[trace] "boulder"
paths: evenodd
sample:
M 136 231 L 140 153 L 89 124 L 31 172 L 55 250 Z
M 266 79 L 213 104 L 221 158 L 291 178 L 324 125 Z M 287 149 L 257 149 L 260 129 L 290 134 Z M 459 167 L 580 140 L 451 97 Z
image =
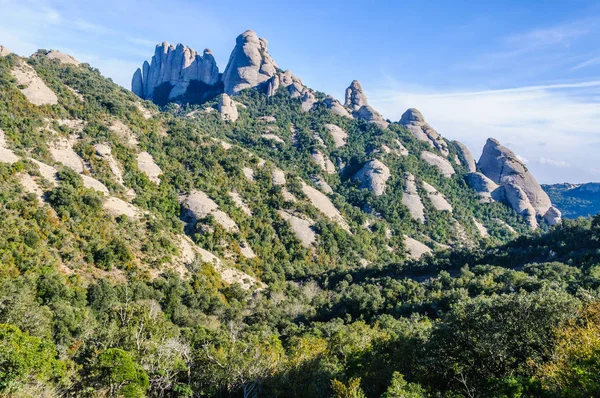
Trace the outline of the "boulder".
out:
M 355 116 L 359 119 L 374 123 L 374 124 L 383 129 L 388 128 L 389 124 L 383 117 L 383 116 L 376 111 L 369 105 L 365 105 L 357 111 Z
M 420 158 L 432 166 L 436 167 L 444 176 L 448 178 L 455 174 L 455 170 L 451 164 L 448 160 L 440 156 L 428 151 L 422 151 Z
M 7 48 L 5 47 L 0 45 L 0 57 L 8 56 L 12 52 Z
M 195 190 L 187 195 L 179 196 L 179 201 L 182 207 L 182 218 L 186 221 L 192 223 L 196 222 L 210 215 L 212 215 L 217 223 L 221 225 L 224 229 L 230 232 L 234 232 L 238 230 L 237 224 L 225 213 L 219 209 L 218 205 L 203 192 Z
M 171 100 L 185 94 L 191 82 L 196 81 L 208 86 L 215 86 L 219 81 L 219 72 L 213 54 L 209 49 L 205 49 L 201 56 L 194 50 L 181 44 L 174 46 L 166 42 L 156 46 L 150 65 L 146 60 L 142 67 L 135 72 L 132 81 L 132 91 L 141 98 L 150 100 L 154 99 L 155 89 L 166 84 L 168 89 L 168 99 Z
M 503 186 L 505 199 L 514 210 L 525 218 L 529 226 L 533 229 L 537 228 L 538 224 L 536 218 L 536 212 L 529 200 L 524 190 L 520 186 L 510 183 Z
M 463 158 L 465 167 L 466 167 L 469 173 L 475 173 L 476 171 L 476 163 L 474 158 L 471 152 L 466 145 L 458 141 L 455 141 L 457 145 L 458 146 Z
M 437 210 L 442 211 L 447 211 L 452 212 L 453 208 L 451 204 L 447 201 L 443 195 L 438 192 L 436 188 L 429 184 L 423 181 L 423 187 L 426 192 L 428 197 L 432 203 L 433 207 Z
M 297 239 L 299 240 L 301 245 L 308 248 L 316 241 L 316 234 L 313 229 L 314 221 L 310 219 L 301 218 L 287 211 L 281 210 L 277 210 L 280 217 L 288 222 Z
M 68 64 L 77 66 L 80 65 L 80 62 L 76 60 L 73 56 L 66 54 L 56 50 L 51 50 L 46 52 L 39 52 L 33 55 L 37 56 L 39 55 L 47 57 L 48 59 L 55 60 L 62 64 Z
M 236 41 L 236 45 L 230 56 L 228 64 L 223 74 L 222 78 L 225 94 L 234 95 L 247 88 L 255 87 L 266 82 L 277 73 L 278 66 L 268 53 L 267 47 L 268 43 L 266 39 L 259 39 L 254 31 L 248 30 L 237 37 Z
M 424 207 L 422 203 L 421 199 L 418 193 L 417 187 L 414 175 L 407 173 L 405 175 L 405 184 L 402 199 L 403 204 L 408 207 L 410 215 L 413 219 L 418 221 L 424 223 L 425 219 L 424 212 Z
M 336 148 L 338 148 L 342 147 L 346 145 L 348 136 L 347 132 L 338 126 L 333 124 L 326 124 L 325 127 L 329 132 L 333 138 L 334 143 Z
M 150 180 L 156 184 L 160 184 L 160 180 L 159 176 L 163 173 L 161 169 L 155 162 L 152 156 L 147 152 L 143 151 L 137 155 L 137 163 L 139 170 L 145 174 Z
M 390 178 L 390 171 L 388 167 L 379 160 L 371 160 L 364 165 L 352 178 L 361 182 L 360 188 L 365 188 L 370 190 L 376 196 L 380 196 L 384 194 L 386 187 L 387 180 Z
M 311 156 L 314 161 L 318 164 L 322 171 L 323 171 L 328 174 L 335 174 L 336 170 L 335 166 L 328 157 L 318 150 L 316 150 L 312 152 Z
M 431 253 L 433 251 L 429 247 L 417 240 L 411 237 L 405 236 L 404 239 L 404 244 L 406 248 L 407 252 L 409 258 L 417 260 L 421 258 L 423 255 Z
M 219 111 L 221 115 L 221 119 L 226 121 L 235 122 L 238 118 L 238 112 L 236 104 L 228 94 L 222 93 L 218 106 Z
M 501 145 L 497 140 L 490 138 L 487 141 L 480 159 L 478 165 L 483 174 L 495 183 L 505 187 L 506 198 L 513 208 L 518 212 L 522 214 L 525 207 L 529 210 L 530 206 L 533 210 L 532 217 L 539 216 L 544 217 L 552 207 L 550 199 L 546 193 L 541 187 L 535 178 L 522 161 L 509 149 Z M 554 211 L 547 217 L 555 223 L 556 213 Z M 523 201 L 527 201 L 529 206 L 526 205 Z M 533 222 L 528 223 L 533 226 Z
M 467 174 L 467 181 L 470 186 L 479 194 L 480 198 L 480 202 L 485 203 L 490 203 L 501 199 L 499 197 L 500 192 L 498 191 L 499 185 L 494 182 L 487 177 L 483 174 L 478 172 Z
M 446 142 L 441 135 L 440 135 L 426 122 L 421 112 L 414 108 L 409 108 L 402 116 L 399 123 L 404 126 L 419 140 L 428 143 L 433 148 L 438 150 L 443 156 L 447 157 L 449 153 L 448 146 Z
M 363 91 L 362 86 L 358 80 L 354 80 L 346 90 L 345 95 L 345 101 L 344 106 L 349 109 L 353 112 L 358 111 L 362 106 L 368 105 L 367 98 Z
M 544 216 L 544 219 L 548 225 L 552 226 L 560 222 L 562 217 L 560 210 L 553 206 L 548 210 Z

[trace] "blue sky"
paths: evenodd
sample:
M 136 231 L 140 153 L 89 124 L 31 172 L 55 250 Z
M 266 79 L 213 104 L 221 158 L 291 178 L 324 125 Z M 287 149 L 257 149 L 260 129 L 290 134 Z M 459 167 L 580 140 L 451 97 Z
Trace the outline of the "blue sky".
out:
M 103 74 L 128 88 L 132 72 L 152 55 L 156 44 L 163 41 L 180 42 L 199 51 L 208 47 L 214 51 L 220 70 L 224 69 L 237 35 L 249 28 L 269 40 L 269 51 L 281 68 L 291 70 L 310 87 L 342 98 L 345 89 L 354 78 L 361 81 L 372 105 L 391 120 L 397 120 L 409 106 L 420 109 L 429 123 L 448 139 L 458 139 L 467 144 L 478 158 L 487 137 L 495 137 L 519 154 L 542 183 L 600 181 L 600 2 L 587 0 L 539 1 L 376 1 L 287 1 L 147 1 L 0 0 L 2 19 L 0 26 L 0 43 L 18 54 L 29 55 L 38 48 L 59 49 L 99 68 Z

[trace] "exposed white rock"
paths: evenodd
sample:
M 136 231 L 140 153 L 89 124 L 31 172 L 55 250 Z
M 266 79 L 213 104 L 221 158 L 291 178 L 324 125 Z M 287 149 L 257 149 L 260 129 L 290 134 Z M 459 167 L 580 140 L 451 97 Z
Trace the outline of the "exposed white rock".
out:
M 96 190 L 94 191 L 100 192 L 107 196 L 109 195 L 109 191 L 107 187 L 99 181 L 89 176 L 81 174 L 82 180 L 83 180 L 83 184 L 86 188 Z
M 328 197 L 319 191 L 312 187 L 302 182 L 302 189 L 304 193 L 309 199 L 313 205 L 331 220 L 337 223 L 345 230 L 349 232 L 350 230 L 348 225 L 340 213 Z
M 328 194 L 332 194 L 333 190 L 329 184 L 324 180 L 322 176 L 317 176 L 313 178 L 311 178 L 311 179 L 323 193 Z
M 360 108 L 354 115 L 359 119 L 365 120 L 374 124 L 383 129 L 388 128 L 389 124 L 383 117 L 383 116 L 376 111 L 371 107 L 371 106 L 367 105 Z
M 11 54 L 11 51 L 7 48 L 3 46 L 0 45 L 0 57 L 2 57 L 7 56 Z
M 473 217 L 473 221 L 481 237 L 485 238 L 489 237 L 489 233 L 487 229 L 483 224 Z
M 376 196 L 382 196 L 385 192 L 387 180 L 390 178 L 390 171 L 388 167 L 379 160 L 375 159 L 368 162 L 352 177 L 361 182 L 360 189 L 365 188 L 370 190 Z
M 431 253 L 432 251 L 428 246 L 417 240 L 407 236 L 404 236 L 404 244 L 406 248 L 409 258 L 414 259 L 420 259 L 423 255 Z
M 433 207 L 437 210 L 442 211 L 447 211 L 452 212 L 453 208 L 451 204 L 446 200 L 444 196 L 437 191 L 436 188 L 424 181 L 423 182 L 423 186 L 426 192 L 428 197 L 432 203 Z
M 429 124 L 425 122 L 424 118 L 420 111 L 414 108 L 409 108 L 402 116 L 400 120 L 400 124 L 406 127 L 418 140 L 429 143 L 430 146 L 440 151 L 443 156 L 447 157 L 449 153 L 448 146 L 446 142 Z
M 416 220 L 422 223 L 425 223 L 424 208 L 421 199 L 418 193 L 417 187 L 414 175 L 407 173 L 405 175 L 405 184 L 403 192 L 402 201 L 403 204 L 408 207 L 411 217 Z
M 334 98 L 330 96 L 327 96 L 323 101 L 325 105 L 329 110 L 332 113 L 336 115 L 345 117 L 350 118 L 352 118 L 352 116 L 348 110 L 342 106 L 340 102 Z
M 183 208 L 183 218 L 188 221 L 195 222 L 204 218 L 211 214 L 214 217 L 215 221 L 221 225 L 226 231 L 234 232 L 238 230 L 237 224 L 224 212 L 219 209 L 218 205 L 203 192 L 201 191 L 195 190 L 190 193 L 191 194 L 179 196 L 179 200 Z
M 94 146 L 97 156 L 101 158 L 102 160 L 106 161 L 111 171 L 119 183 L 122 184 L 124 183 L 122 175 L 122 171 L 121 167 L 112 154 L 111 147 L 105 143 L 101 143 Z
M 336 170 L 335 166 L 328 157 L 318 150 L 315 150 L 311 155 L 312 159 L 317 163 L 322 170 L 323 171 L 328 174 L 335 174 Z
M 285 143 L 285 141 L 280 137 L 274 134 L 268 133 L 266 133 L 261 135 L 262 138 L 274 141 L 280 143 Z
M 251 216 L 252 216 L 252 212 L 248 206 L 242 198 L 240 194 L 234 191 L 230 191 L 229 194 L 236 206 L 242 210 L 246 215 Z
M 402 156 L 408 156 L 409 154 L 409 152 L 405 146 L 397 139 L 396 138 L 395 142 L 398 148 L 396 153 Z
M 151 181 L 157 184 L 160 184 L 160 180 L 159 176 L 163 173 L 161 169 L 155 162 L 153 158 L 149 153 L 144 151 L 145 152 L 140 152 L 137 156 L 137 163 L 139 170 L 143 172 Z
M 11 164 L 17 162 L 20 158 L 11 150 L 7 146 L 5 135 L 4 131 L 0 129 L 0 162 L 8 163 Z
M 551 207 L 546 213 L 544 216 L 544 221 L 545 219 L 546 223 L 552 226 L 560 222 L 562 217 L 562 213 L 555 207 Z
M 317 101 L 315 96 L 314 95 L 310 90 L 306 89 L 305 89 L 302 95 L 301 100 L 301 107 L 302 111 L 307 112 L 310 110 Z
M 362 107 L 368 104 L 367 98 L 363 91 L 362 86 L 358 80 L 354 80 L 346 90 L 345 95 L 345 101 L 344 106 L 349 109 L 353 112 L 358 111 Z
M 57 180 L 57 172 L 56 168 L 41 162 L 35 159 L 31 159 L 32 162 L 37 165 L 41 176 L 51 184 L 56 186 Z
M 30 65 L 20 60 L 11 71 L 11 73 L 17 81 L 17 85 L 21 87 L 20 90 L 30 103 L 37 105 L 53 105 L 58 103 L 58 99 L 56 95 L 44 82 L 37 74 L 35 70 Z
M 325 127 L 329 132 L 333 138 L 334 143 L 336 148 L 339 148 L 344 146 L 347 144 L 347 140 L 348 136 L 347 132 L 338 126 L 334 124 L 325 124 Z
M 61 137 L 49 144 L 49 150 L 55 160 L 78 173 L 82 173 L 87 168 L 84 161 L 73 149 L 73 144 L 77 142 L 77 137 L 71 136 L 69 139 Z
M 269 115 L 267 116 L 263 116 L 258 118 L 259 121 L 267 123 L 276 123 L 277 121 L 277 119 L 273 116 Z
M 297 202 L 297 198 L 290 192 L 289 191 L 286 187 L 282 187 L 281 193 L 285 201 L 292 202 Z
M 104 201 L 103 206 L 104 210 L 108 213 L 114 216 L 119 216 L 124 215 L 130 217 L 128 218 L 136 219 L 140 217 L 142 213 L 138 208 L 118 198 L 113 197 L 109 197 Z
M 237 37 L 236 41 L 236 45 L 230 56 L 228 64 L 223 74 L 222 78 L 225 93 L 232 95 L 238 93 L 243 89 L 255 87 L 265 82 L 275 75 L 278 69 L 278 66 L 268 53 L 267 47 L 268 43 L 266 39 L 259 39 L 255 32 L 248 30 Z
M 255 253 L 248 243 L 244 241 L 241 241 L 239 247 L 240 245 L 240 253 L 245 257 L 250 259 L 256 257 Z
M 248 167 L 243 167 L 242 170 L 243 173 L 246 178 L 249 182 L 253 182 L 254 180 L 254 170 Z
M 272 183 L 275 185 L 285 185 L 286 181 L 285 174 L 282 170 L 278 168 L 274 168 L 272 174 Z
M 19 173 L 19 180 L 25 192 L 33 194 L 38 198 L 38 204 L 42 204 L 44 200 L 44 192 L 42 189 L 33 178 L 33 177 L 26 173 Z
M 146 60 L 142 67 L 136 71 L 132 79 L 132 90 L 135 94 L 144 99 L 153 99 L 156 87 L 167 84 L 171 87 L 167 98 L 170 100 L 185 94 L 191 81 L 197 81 L 209 86 L 215 86 L 219 80 L 219 72 L 213 54 L 209 49 L 205 49 L 202 55 L 198 54 L 195 50 L 179 44 L 175 47 L 166 42 L 156 46 L 155 52 L 150 65 Z
M 155 112 L 148 109 L 138 102 L 137 101 L 135 105 L 139 112 L 142 114 L 143 118 L 147 120 L 152 118 L 155 114 Z
M 485 203 L 490 203 L 499 200 L 499 192 L 497 191 L 499 187 L 498 185 L 483 174 L 478 172 L 474 172 L 476 173 L 471 173 L 467 176 L 467 180 L 470 186 L 479 194 L 480 198 L 480 202 Z
M 435 167 L 446 177 L 448 178 L 455 174 L 455 170 L 451 164 L 448 160 L 440 156 L 428 151 L 423 151 L 420 156 L 422 160 Z
M 522 214 L 531 207 L 535 211 L 531 214 L 527 214 L 528 223 L 534 228 L 538 225 L 535 219 L 536 214 L 544 218 L 548 214 L 547 220 L 554 224 L 560 220 L 558 209 L 551 210 L 552 204 L 548 196 L 527 168 L 510 149 L 503 146 L 496 140 L 490 138 L 486 143 L 478 165 L 482 172 L 495 183 L 504 186 L 506 199 L 516 211 Z M 528 206 L 525 202 L 529 202 Z
M 123 123 L 119 120 L 113 120 L 108 127 L 110 131 L 116 134 L 120 137 L 124 139 L 128 145 L 135 147 L 139 144 L 137 138 L 130 128 Z
M 458 141 L 455 141 L 460 150 L 464 160 L 464 164 L 467 169 L 470 173 L 472 173 L 476 172 L 476 163 L 474 158 L 471 152 L 466 145 Z
M 314 221 L 312 220 L 298 217 L 286 211 L 282 210 L 277 211 L 281 218 L 285 220 L 289 223 L 292 230 L 300 242 L 304 247 L 309 248 L 316 240 L 316 234 L 312 228 L 312 225 L 314 225 Z
M 70 55 L 61 52 L 56 50 L 51 50 L 43 54 L 39 53 L 49 59 L 50 59 L 59 61 L 61 64 L 69 64 L 77 66 L 80 65 L 80 62 Z
M 234 101 L 227 94 L 223 93 L 221 96 L 218 107 L 221 115 L 221 119 L 227 121 L 235 122 L 238 118 L 238 112 L 237 107 Z

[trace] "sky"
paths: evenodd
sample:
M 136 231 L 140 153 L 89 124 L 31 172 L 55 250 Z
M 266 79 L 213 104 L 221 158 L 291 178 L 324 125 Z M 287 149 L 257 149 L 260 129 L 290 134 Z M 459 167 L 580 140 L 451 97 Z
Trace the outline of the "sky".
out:
M 520 156 L 541 183 L 600 181 L 600 2 L 584 0 L 421 1 L 383 0 L 371 2 L 349 0 L 255 1 L 127 0 L 1 0 L 0 43 L 19 55 L 27 56 L 40 48 L 60 50 L 90 64 L 122 86 L 129 88 L 133 71 L 153 55 L 155 45 L 161 42 L 182 43 L 199 51 L 211 47 L 220 70 L 224 70 L 237 36 L 249 28 L 269 41 L 269 52 L 282 69 L 289 69 L 308 86 L 343 100 L 344 90 L 354 78 L 361 82 L 372 106 L 392 121 L 397 121 L 406 109 L 413 107 L 421 111 L 430 125 L 446 138 L 464 142 L 478 159 L 487 138 L 493 136 Z

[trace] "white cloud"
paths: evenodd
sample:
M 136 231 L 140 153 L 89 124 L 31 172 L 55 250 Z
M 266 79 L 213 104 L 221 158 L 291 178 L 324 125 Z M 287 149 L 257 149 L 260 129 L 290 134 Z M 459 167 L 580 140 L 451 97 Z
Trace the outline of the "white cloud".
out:
M 529 160 L 526 158 L 520 155 L 516 154 L 516 156 L 521 162 L 525 164 L 529 163 Z
M 600 56 L 596 57 L 594 57 L 587 60 L 579 63 L 571 68 L 571 71 L 576 71 L 593 65 L 600 64 Z
M 557 160 L 544 157 L 540 157 L 539 159 L 539 163 L 543 165 L 547 165 L 565 168 L 571 167 L 571 164 L 563 160 Z

